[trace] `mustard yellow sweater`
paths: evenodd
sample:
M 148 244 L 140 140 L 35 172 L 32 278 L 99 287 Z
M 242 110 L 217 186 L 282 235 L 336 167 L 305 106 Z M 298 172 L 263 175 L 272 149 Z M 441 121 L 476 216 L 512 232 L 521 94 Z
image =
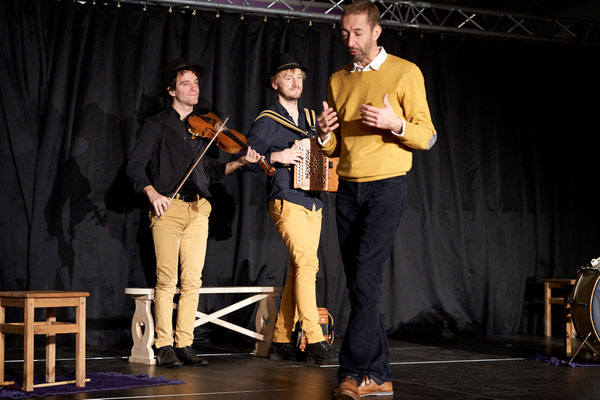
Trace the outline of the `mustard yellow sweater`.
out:
M 423 75 L 416 65 L 406 60 L 388 54 L 386 60 L 377 71 L 356 72 L 350 73 L 353 66 L 352 62 L 330 76 L 329 84 L 328 103 L 337 111 L 340 127 L 323 146 L 322 151 L 329 156 L 341 156 L 337 171 L 340 177 L 349 181 L 364 182 L 378 180 L 406 174 L 412 166 L 412 149 L 428 150 L 435 143 L 436 133 L 432 123 L 426 97 Z M 359 110 L 362 104 L 368 104 L 378 107 L 383 107 L 383 97 L 387 92 L 389 101 L 398 116 L 406 120 L 404 136 L 400 137 L 394 135 L 388 130 L 382 130 L 366 126 L 362 123 Z

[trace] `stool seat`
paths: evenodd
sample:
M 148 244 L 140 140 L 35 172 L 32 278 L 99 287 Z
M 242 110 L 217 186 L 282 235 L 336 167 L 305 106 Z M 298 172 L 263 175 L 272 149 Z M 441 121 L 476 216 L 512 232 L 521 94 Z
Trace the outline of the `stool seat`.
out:
M 86 292 L 52 291 L 11 291 L 9 292 L 0 292 L 0 384 L 4 382 L 5 334 L 22 334 L 24 339 L 23 391 L 32 391 L 36 387 L 50 386 L 73 383 L 78 387 L 85 387 L 85 351 L 86 299 L 90 294 Z M 65 334 L 73 332 L 76 336 L 76 377 L 75 381 L 55 382 L 56 340 L 56 334 Z M 46 383 L 34 384 L 34 338 L 37 334 L 46 335 Z M 75 307 L 76 322 L 61 322 L 56 320 L 56 310 L 60 307 Z M 24 322 L 6 322 L 6 307 L 23 308 Z M 46 308 L 46 320 L 35 322 L 34 317 L 36 308 Z

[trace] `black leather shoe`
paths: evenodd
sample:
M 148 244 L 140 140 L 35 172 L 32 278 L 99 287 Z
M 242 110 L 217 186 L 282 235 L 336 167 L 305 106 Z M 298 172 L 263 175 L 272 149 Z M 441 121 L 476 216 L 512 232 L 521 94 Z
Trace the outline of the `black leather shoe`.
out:
M 181 347 L 183 348 L 176 347 L 175 352 L 178 358 L 184 364 L 194 366 L 203 366 L 208 364 L 208 361 L 205 359 L 197 356 L 195 351 L 193 350 L 191 346 Z
M 172 346 L 168 345 L 169 346 L 164 346 L 157 349 L 157 362 L 158 366 L 162 367 L 171 368 L 179 367 L 183 364 L 179 359 Z
M 331 346 L 327 342 L 324 341 L 312 344 L 306 345 L 306 361 L 310 363 L 334 362 L 337 360 L 337 356 L 335 352 Z
M 275 360 L 297 360 L 296 347 L 291 343 L 284 343 L 272 342 L 270 350 L 270 359 Z

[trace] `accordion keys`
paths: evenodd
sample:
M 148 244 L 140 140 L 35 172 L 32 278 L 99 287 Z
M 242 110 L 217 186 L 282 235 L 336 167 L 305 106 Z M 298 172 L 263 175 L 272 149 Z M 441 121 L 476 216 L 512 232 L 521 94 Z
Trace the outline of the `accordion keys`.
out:
M 321 150 L 316 138 L 308 138 L 295 141 L 294 147 L 304 152 L 304 158 L 294 166 L 293 181 L 293 188 L 312 191 L 326 191 L 335 192 L 338 188 L 338 176 L 336 171 L 339 160 L 339 157 L 332 158 L 326 157 Z

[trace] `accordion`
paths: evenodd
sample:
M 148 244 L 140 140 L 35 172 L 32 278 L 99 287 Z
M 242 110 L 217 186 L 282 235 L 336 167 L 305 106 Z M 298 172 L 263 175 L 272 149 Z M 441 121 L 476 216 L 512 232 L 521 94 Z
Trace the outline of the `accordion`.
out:
M 304 158 L 294 166 L 293 177 L 293 187 L 297 189 L 316 191 L 324 191 L 335 192 L 338 188 L 338 176 L 336 170 L 340 158 L 330 158 L 325 156 L 321 150 L 316 138 L 307 138 L 295 141 L 294 147 L 304 152 Z

